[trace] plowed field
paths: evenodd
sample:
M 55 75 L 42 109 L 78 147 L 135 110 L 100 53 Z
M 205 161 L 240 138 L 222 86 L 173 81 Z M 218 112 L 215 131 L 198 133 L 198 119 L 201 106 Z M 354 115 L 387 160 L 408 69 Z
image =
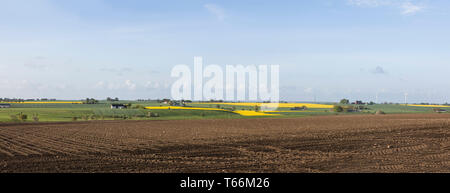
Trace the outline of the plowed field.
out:
M 297 118 L 271 118 L 249 119 L 145 121 L 103 121 L 56 123 L 32 123 L 26 124 L 0 123 L 0 172 L 450 172 L 450 114 L 420 114 L 408 115 L 370 115 L 324 116 Z

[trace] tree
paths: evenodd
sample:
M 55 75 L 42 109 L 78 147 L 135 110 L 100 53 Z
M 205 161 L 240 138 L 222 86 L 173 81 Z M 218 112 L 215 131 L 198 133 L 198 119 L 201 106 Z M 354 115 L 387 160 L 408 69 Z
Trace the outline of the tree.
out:
M 256 105 L 255 106 L 254 108 L 255 112 L 259 112 L 260 110 L 260 106 Z
M 348 104 L 351 102 L 347 99 L 342 99 L 340 102 L 340 104 Z
M 105 100 L 110 101 L 119 101 L 119 100 L 116 96 L 115 98 L 107 97 L 107 99 Z
M 335 112 L 343 112 L 344 110 L 345 109 L 341 106 L 335 105 L 333 108 Z
M 82 103 L 87 104 L 97 104 L 98 102 L 99 101 L 93 98 L 86 98 L 86 100 Z

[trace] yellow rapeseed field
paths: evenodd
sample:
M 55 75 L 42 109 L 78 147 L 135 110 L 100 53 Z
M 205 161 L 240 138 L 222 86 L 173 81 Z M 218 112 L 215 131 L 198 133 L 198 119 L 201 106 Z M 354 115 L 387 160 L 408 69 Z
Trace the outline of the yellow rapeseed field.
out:
M 247 111 L 232 111 L 223 109 L 215 108 L 206 108 L 192 107 L 188 107 L 170 106 L 166 106 L 162 107 L 145 107 L 146 109 L 155 110 L 178 110 L 201 110 L 218 111 L 222 111 L 235 113 L 244 116 L 277 116 L 280 114 L 267 114 L 263 112 Z
M 232 112 L 237 113 L 243 116 L 279 116 L 279 114 L 268 114 L 263 112 L 247 111 L 244 110 L 240 111 L 234 111 Z
M 207 108 L 191 107 L 187 107 L 171 106 L 165 106 L 163 107 L 145 107 L 146 109 L 161 110 L 177 109 L 180 110 L 180 109 L 183 110 L 203 110 L 220 111 L 229 111 L 227 110 L 215 108 Z
M 316 108 L 320 108 L 329 109 L 333 108 L 333 105 L 320 104 L 306 103 L 194 103 L 197 104 L 206 104 L 221 105 L 225 105 L 244 106 L 256 106 L 276 107 L 276 106 L 279 108 L 290 108 L 306 106 L 308 108 L 312 108 L 312 109 Z
M 426 107 L 441 108 L 450 108 L 450 106 L 440 105 L 409 105 L 407 106 L 418 107 Z
M 303 110 L 299 111 L 301 110 L 295 111 L 296 110 L 293 110 L 289 111 L 264 111 L 262 112 L 269 113 L 292 113 L 307 112 L 320 112 L 318 111 L 305 111 Z

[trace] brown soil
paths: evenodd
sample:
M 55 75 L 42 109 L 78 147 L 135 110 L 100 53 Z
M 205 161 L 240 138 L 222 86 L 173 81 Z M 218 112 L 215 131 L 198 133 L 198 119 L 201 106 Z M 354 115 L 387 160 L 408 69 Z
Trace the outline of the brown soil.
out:
M 413 115 L 385 115 L 381 116 L 369 115 L 331 116 L 298 118 L 211 120 L 130 121 L 103 121 L 60 123 L 10 124 L 0 123 L 0 172 L 450 172 L 450 114 L 415 114 Z

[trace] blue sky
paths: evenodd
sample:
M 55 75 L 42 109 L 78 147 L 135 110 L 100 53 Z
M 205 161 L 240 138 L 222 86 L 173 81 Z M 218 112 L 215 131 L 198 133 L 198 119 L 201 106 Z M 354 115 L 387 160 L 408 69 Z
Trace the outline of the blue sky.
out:
M 444 0 L 325 0 L 303 1 L 245 0 L 210 1 L 206 0 L 169 0 L 161 1 L 139 0 L 0 0 L 0 73 L 0 97 L 79 99 L 87 97 L 99 98 L 114 97 L 129 99 L 170 97 L 170 84 L 176 80 L 170 77 L 171 68 L 178 64 L 193 64 L 193 56 L 202 56 L 205 64 L 240 65 L 280 64 L 280 99 L 285 100 L 312 101 L 336 101 L 342 98 L 369 100 L 375 101 L 376 93 L 380 101 L 404 102 L 403 93 L 408 92 L 410 102 L 432 102 L 439 103 L 450 102 L 450 82 L 447 77 L 450 70 L 450 1 Z

